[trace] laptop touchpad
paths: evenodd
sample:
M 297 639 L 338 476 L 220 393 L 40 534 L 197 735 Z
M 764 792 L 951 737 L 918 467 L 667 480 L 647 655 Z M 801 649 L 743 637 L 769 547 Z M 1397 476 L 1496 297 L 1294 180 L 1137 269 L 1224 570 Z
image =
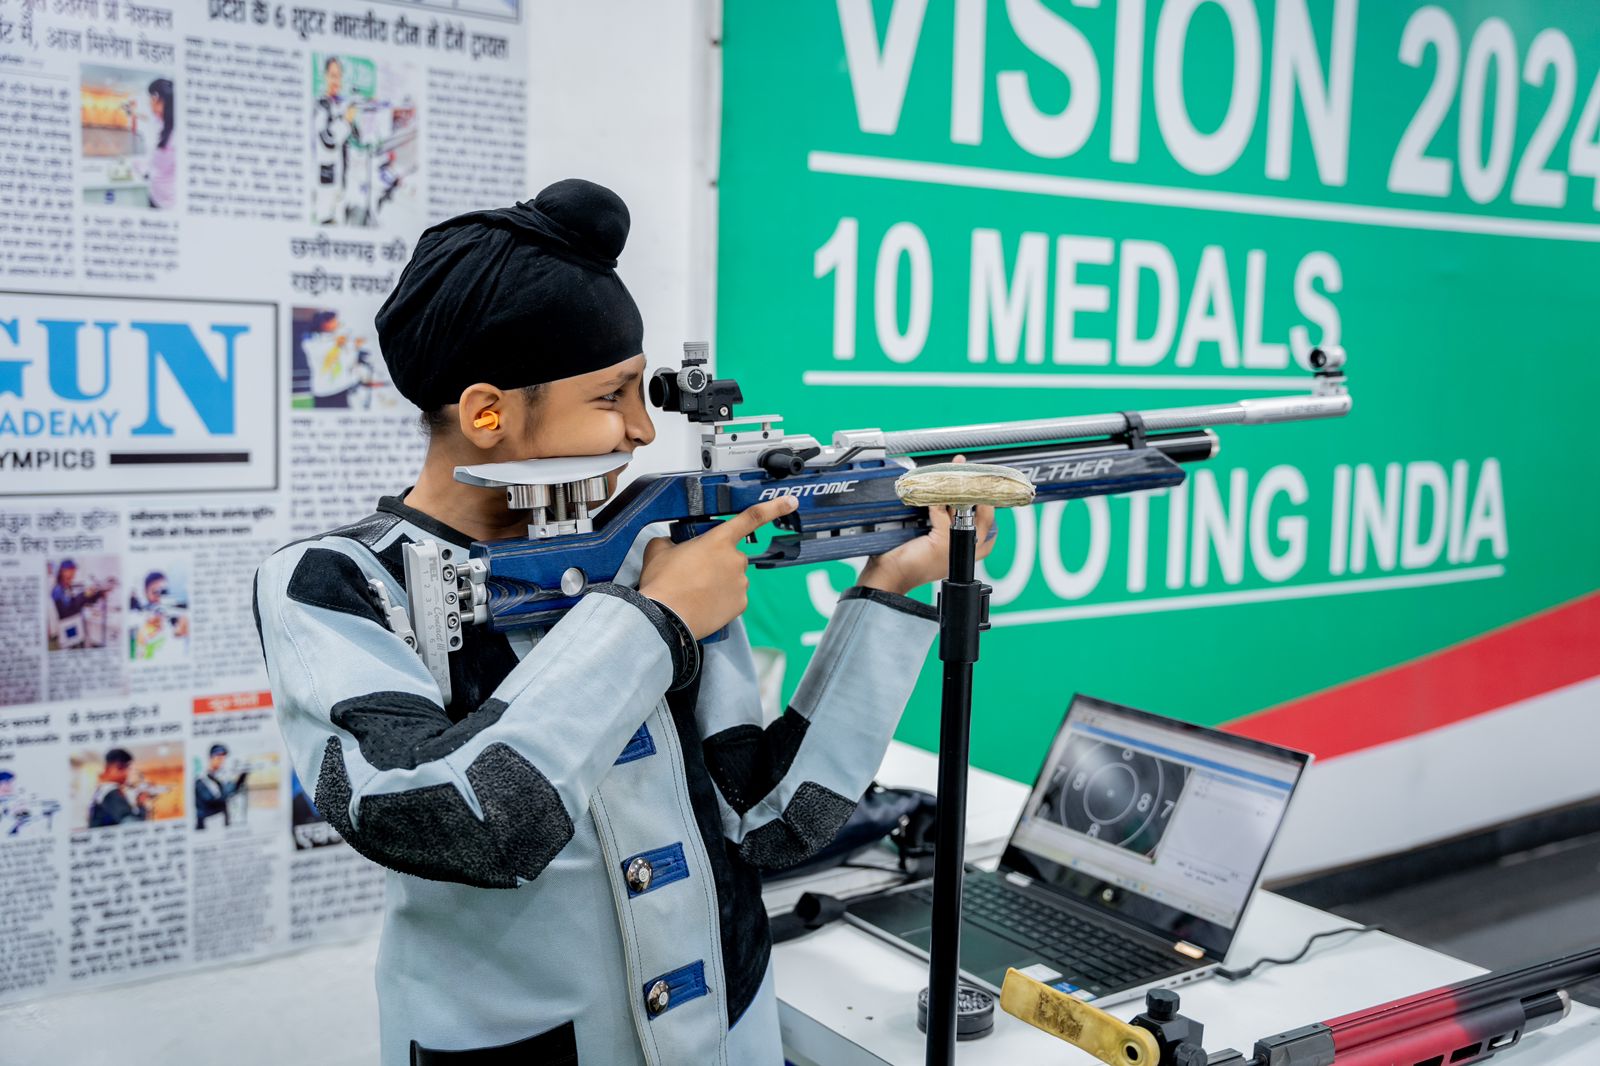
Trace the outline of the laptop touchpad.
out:
M 1037 952 L 1021 944 L 963 923 L 960 952 L 961 968 L 970 974 L 998 986 L 1008 967 L 1023 968 L 1044 961 Z M 932 937 L 931 928 L 924 927 L 904 934 L 903 939 L 924 951 L 930 950 Z

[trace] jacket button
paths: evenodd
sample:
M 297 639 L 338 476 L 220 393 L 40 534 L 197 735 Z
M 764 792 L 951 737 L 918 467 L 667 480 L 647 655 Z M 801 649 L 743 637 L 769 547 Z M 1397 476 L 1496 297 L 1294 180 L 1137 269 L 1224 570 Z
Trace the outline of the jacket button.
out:
M 670 987 L 665 979 L 654 982 L 648 991 L 646 996 L 647 1008 L 651 1015 L 659 1015 L 668 1008 L 670 1001 Z
M 649 887 L 653 878 L 653 868 L 650 862 L 642 857 L 637 857 L 630 862 L 625 872 L 626 881 L 631 891 L 637 894 L 645 892 Z

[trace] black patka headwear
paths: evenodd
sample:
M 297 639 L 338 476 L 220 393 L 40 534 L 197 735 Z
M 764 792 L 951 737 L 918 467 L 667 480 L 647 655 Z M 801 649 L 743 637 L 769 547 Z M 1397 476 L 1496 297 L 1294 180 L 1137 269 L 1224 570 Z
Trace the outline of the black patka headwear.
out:
M 465 387 L 480 382 L 511 389 L 562 379 L 608 367 L 642 353 L 643 335 L 640 311 L 615 270 L 631 224 L 626 204 L 610 189 L 579 179 L 567 179 L 546 187 L 532 200 L 507 208 L 467 213 L 432 227 L 422 234 L 399 281 L 376 317 L 377 336 L 392 379 L 400 393 L 425 412 L 456 403 Z

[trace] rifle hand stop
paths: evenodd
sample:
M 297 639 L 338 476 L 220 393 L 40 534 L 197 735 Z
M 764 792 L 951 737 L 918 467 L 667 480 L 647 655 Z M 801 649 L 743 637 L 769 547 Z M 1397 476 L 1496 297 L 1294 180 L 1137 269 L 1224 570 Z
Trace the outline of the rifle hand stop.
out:
M 902 476 L 895 482 L 895 490 L 902 502 L 914 506 L 946 506 L 968 508 L 978 506 L 1014 507 L 1032 504 L 1035 493 L 1034 484 L 1020 473 L 1008 467 L 974 463 L 940 463 L 921 467 Z

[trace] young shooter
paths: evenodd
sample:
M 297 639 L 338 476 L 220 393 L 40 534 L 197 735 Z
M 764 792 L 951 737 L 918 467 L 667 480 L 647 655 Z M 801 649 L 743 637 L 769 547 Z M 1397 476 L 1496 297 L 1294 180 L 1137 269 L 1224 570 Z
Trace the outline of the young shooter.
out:
M 616 582 L 592 587 L 568 614 L 542 634 L 471 629 L 451 662 L 453 698 L 446 707 L 422 660 L 383 624 L 369 581 L 402 598 L 401 543 L 429 536 L 466 552 L 471 542 L 526 535 L 527 513 L 508 510 L 503 492 L 457 483 L 455 466 L 536 457 L 633 452 L 655 436 L 643 396 L 642 319 L 614 267 L 630 226 L 626 206 L 607 188 L 568 179 L 513 208 L 467 214 L 427 230 L 376 324 L 396 388 L 426 413 L 430 445 L 415 487 L 355 524 L 281 549 L 263 564 L 256 581 L 258 620 L 283 733 L 296 768 L 324 817 L 355 849 L 390 869 L 378 978 L 383 1063 L 392 1066 L 502 1062 L 604 1064 L 781 1064 L 782 1057 L 759 870 L 796 863 L 830 841 L 875 772 L 937 630 L 935 612 L 903 594 L 945 574 L 948 516 L 935 514 L 933 532 L 869 562 L 837 607 L 787 711 L 763 730 L 755 668 L 741 621 L 748 585 L 741 538 L 795 507 L 791 497 L 764 502 L 683 545 L 643 537 Z M 696 641 L 727 625 L 730 638 L 701 648 Z

